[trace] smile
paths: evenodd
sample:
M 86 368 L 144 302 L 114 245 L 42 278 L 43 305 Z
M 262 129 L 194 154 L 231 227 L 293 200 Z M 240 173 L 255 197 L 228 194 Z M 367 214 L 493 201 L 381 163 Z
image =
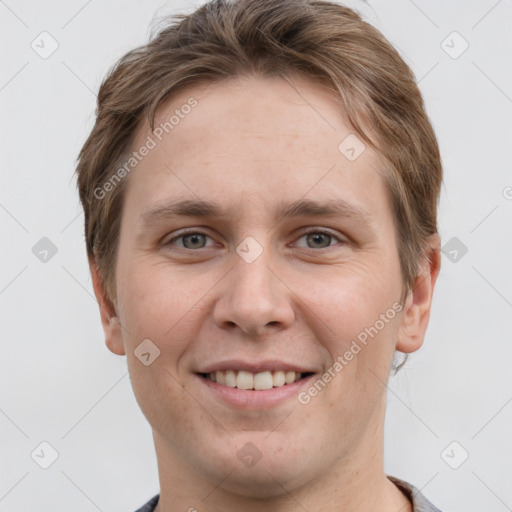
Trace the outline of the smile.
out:
M 242 390 L 249 390 L 262 391 L 281 387 L 292 384 L 301 379 L 312 374 L 308 372 L 304 373 L 280 370 L 276 371 L 265 371 L 254 373 L 242 370 L 227 370 L 223 371 L 218 371 L 207 373 L 202 373 L 201 376 L 211 381 L 230 388 L 236 388 Z

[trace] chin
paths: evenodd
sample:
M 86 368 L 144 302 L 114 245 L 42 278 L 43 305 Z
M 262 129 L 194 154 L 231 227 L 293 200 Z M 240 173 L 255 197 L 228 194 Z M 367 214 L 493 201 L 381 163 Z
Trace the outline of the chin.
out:
M 276 435 L 273 443 L 267 438 L 264 443 L 258 435 L 251 440 L 251 436 L 245 435 L 242 443 L 238 440 L 233 443 L 236 447 L 210 458 L 210 475 L 215 482 L 222 482 L 220 486 L 223 490 L 240 496 L 257 499 L 266 499 L 275 498 L 309 483 L 314 477 L 310 458 L 305 453 L 301 454 L 297 449 L 296 443 L 290 444 L 288 450 L 285 442 Z
M 293 472 L 291 468 L 284 474 L 275 469 L 272 471 L 263 467 L 257 468 L 234 468 L 234 470 L 221 485 L 224 490 L 243 497 L 265 500 L 266 499 L 274 499 L 285 494 L 298 486 L 298 482 L 297 467 Z

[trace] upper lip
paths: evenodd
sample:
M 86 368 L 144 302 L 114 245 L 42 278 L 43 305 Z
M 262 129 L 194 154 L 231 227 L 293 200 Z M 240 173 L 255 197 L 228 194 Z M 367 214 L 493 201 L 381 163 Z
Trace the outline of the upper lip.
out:
M 213 373 L 217 371 L 238 370 L 254 373 L 258 373 L 266 371 L 294 371 L 298 373 L 316 373 L 314 369 L 306 367 L 302 365 L 276 360 L 255 361 L 231 360 L 226 360 L 204 365 L 200 368 L 197 373 Z

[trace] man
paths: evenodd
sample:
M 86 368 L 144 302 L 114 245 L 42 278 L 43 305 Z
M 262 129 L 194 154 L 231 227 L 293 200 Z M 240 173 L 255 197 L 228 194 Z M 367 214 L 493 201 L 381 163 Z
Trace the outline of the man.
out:
M 416 352 L 423 343 L 440 263 L 437 208 L 442 172 L 438 146 L 411 71 L 382 35 L 351 10 L 327 1 L 217 0 L 171 22 L 148 45 L 128 53 L 111 72 L 100 88 L 96 123 L 81 152 L 77 170 L 91 272 L 108 348 L 116 354 L 126 355 L 135 396 L 154 433 L 161 491 L 139 511 L 369 511 L 438 511 L 413 485 L 384 474 L 383 437 L 387 382 L 395 354 Z

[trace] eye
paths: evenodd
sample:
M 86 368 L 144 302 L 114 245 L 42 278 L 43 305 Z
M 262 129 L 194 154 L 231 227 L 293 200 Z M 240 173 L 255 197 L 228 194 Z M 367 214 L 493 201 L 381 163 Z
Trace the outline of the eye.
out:
M 191 250 L 198 249 L 202 249 L 206 247 L 216 245 L 213 243 L 207 244 L 208 239 L 213 240 L 210 236 L 203 232 L 191 229 L 191 230 L 182 231 L 180 234 L 176 235 L 164 243 L 165 246 L 172 245 L 176 246 L 181 249 Z M 298 244 L 297 245 L 307 250 L 324 249 L 335 246 L 338 242 L 343 244 L 348 243 L 329 231 L 314 229 L 302 234 L 297 240 L 306 239 L 306 246 Z
M 316 230 L 310 230 L 302 235 L 298 240 L 305 238 L 307 247 L 301 246 L 307 249 L 323 249 L 327 248 L 332 247 L 331 242 L 335 240 L 342 243 L 347 243 L 328 231 Z M 336 246 L 336 243 L 332 244 Z
M 187 249 L 201 249 L 206 247 L 206 240 L 211 238 L 206 234 L 202 232 L 189 230 L 181 233 L 181 234 L 172 238 L 167 241 L 164 245 L 176 245 L 180 248 Z M 181 245 L 174 243 L 179 240 L 183 241 Z

